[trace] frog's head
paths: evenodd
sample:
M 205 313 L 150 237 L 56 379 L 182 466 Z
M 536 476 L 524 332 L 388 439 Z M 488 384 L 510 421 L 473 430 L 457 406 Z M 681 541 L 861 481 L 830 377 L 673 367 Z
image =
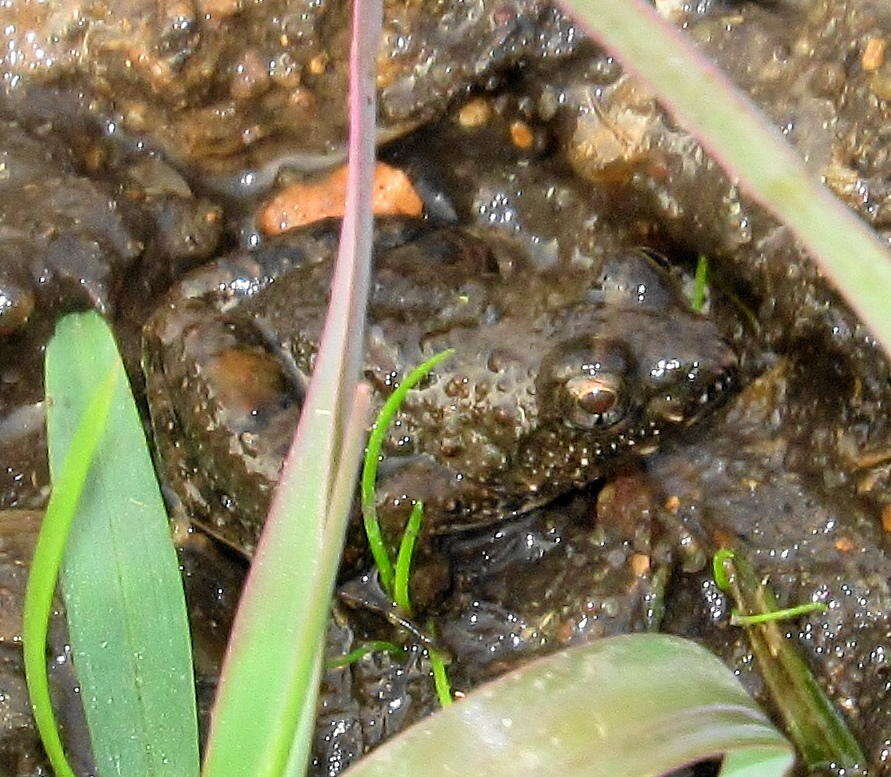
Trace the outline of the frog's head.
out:
M 552 419 L 570 428 L 611 441 L 637 442 L 656 437 L 664 430 L 692 425 L 725 396 L 734 381 L 738 357 L 721 337 L 713 321 L 691 309 L 676 281 L 647 255 L 635 253 L 609 260 L 588 296 L 594 306 L 587 322 L 577 320 L 566 338 L 550 350 L 541 363 L 538 384 L 540 407 Z

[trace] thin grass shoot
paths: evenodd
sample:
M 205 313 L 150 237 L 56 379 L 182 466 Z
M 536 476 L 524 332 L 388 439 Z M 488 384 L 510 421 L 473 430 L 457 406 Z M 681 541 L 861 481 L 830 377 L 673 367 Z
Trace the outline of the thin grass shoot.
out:
M 430 648 L 429 655 L 434 681 L 434 685 L 440 705 L 444 708 L 450 706 L 454 701 L 452 693 L 451 684 L 447 672 L 445 660 L 438 650 Z
M 370 653 L 381 652 L 387 653 L 391 655 L 404 655 L 406 651 L 404 647 L 400 646 L 388 641 L 380 640 L 375 640 L 364 643 L 355 649 L 344 655 L 330 658 L 325 661 L 325 670 L 341 668 L 357 662 Z
M 815 612 L 825 612 L 829 609 L 825 603 L 817 602 L 811 602 L 791 607 L 753 615 L 744 615 L 734 611 L 731 617 L 731 625 L 742 626 L 747 626 L 775 621 L 792 619 L 807 614 Z
M 361 499 L 364 528 L 369 545 L 382 586 L 387 593 L 394 596 L 395 567 L 382 535 L 376 509 L 376 482 L 383 441 L 392 422 L 408 392 L 429 374 L 435 367 L 454 353 L 454 349 L 447 349 L 435 355 L 411 371 L 387 399 L 381 409 L 370 434 L 366 450 L 361 480 Z
M 707 298 L 708 290 L 709 266 L 708 257 L 701 253 L 698 259 L 694 279 L 694 285 L 692 295 L 691 304 L 692 308 L 700 313 L 703 309 Z
M 119 373 L 112 369 L 92 396 L 79 421 L 59 476 L 54 481 L 53 488 L 38 537 L 27 583 L 23 611 L 23 647 L 26 681 L 38 731 L 48 757 L 57 777 L 76 777 L 66 757 L 52 706 L 46 662 L 46 642 L 54 594 L 69 532 L 88 479 L 89 472 L 106 428 Z
M 402 609 L 405 614 L 410 616 L 412 612 L 409 589 L 410 575 L 413 553 L 423 518 L 423 503 L 419 501 L 414 504 L 401 539 L 396 561 L 393 597 L 397 605 Z

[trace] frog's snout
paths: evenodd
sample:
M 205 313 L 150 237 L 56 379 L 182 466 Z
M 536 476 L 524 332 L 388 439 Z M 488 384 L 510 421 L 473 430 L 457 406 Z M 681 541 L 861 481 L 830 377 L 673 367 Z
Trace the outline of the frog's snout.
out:
M 728 355 L 714 370 L 704 371 L 697 364 L 688 370 L 681 381 L 669 389 L 658 393 L 651 397 L 646 406 L 646 413 L 651 425 L 689 426 L 697 422 L 726 398 L 738 381 L 738 365 L 735 355 L 728 351 Z

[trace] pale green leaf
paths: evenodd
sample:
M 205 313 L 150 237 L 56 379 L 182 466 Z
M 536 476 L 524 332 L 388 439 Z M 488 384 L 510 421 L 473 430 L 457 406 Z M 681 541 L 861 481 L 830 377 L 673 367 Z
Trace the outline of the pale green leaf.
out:
M 791 769 L 794 751 L 729 671 L 714 655 L 690 641 L 668 635 L 648 634 L 613 637 L 536 660 L 470 693 L 465 699 L 432 715 L 387 742 L 348 770 L 344 777 L 448 777 L 475 773 L 489 777 L 656 777 L 690 763 L 728 754 L 722 777 L 781 777 Z
M 198 774 L 197 723 L 189 633 L 181 579 L 164 507 L 138 413 L 110 330 L 98 313 L 69 315 L 60 321 L 46 353 L 47 428 L 51 474 L 55 483 L 70 446 L 79 420 L 103 376 L 114 370 L 119 374 L 102 443 L 99 447 L 72 527 L 62 569 L 62 585 L 74 660 L 99 777 L 187 777 Z

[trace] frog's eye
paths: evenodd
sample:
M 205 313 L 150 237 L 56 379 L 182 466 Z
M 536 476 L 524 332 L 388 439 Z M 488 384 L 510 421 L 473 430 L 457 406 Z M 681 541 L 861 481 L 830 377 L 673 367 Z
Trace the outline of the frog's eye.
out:
M 585 338 L 562 345 L 549 354 L 543 362 L 539 385 L 542 413 L 569 426 L 584 430 L 601 430 L 610 428 L 621 422 L 628 415 L 630 395 L 626 381 L 628 362 L 622 347 L 613 341 Z
M 606 428 L 613 426 L 624 418 L 627 408 L 624 400 L 624 391 L 620 381 L 613 375 L 587 375 L 571 378 L 564 383 L 564 391 L 570 401 L 566 414 L 566 421 L 572 425 L 583 429 Z

